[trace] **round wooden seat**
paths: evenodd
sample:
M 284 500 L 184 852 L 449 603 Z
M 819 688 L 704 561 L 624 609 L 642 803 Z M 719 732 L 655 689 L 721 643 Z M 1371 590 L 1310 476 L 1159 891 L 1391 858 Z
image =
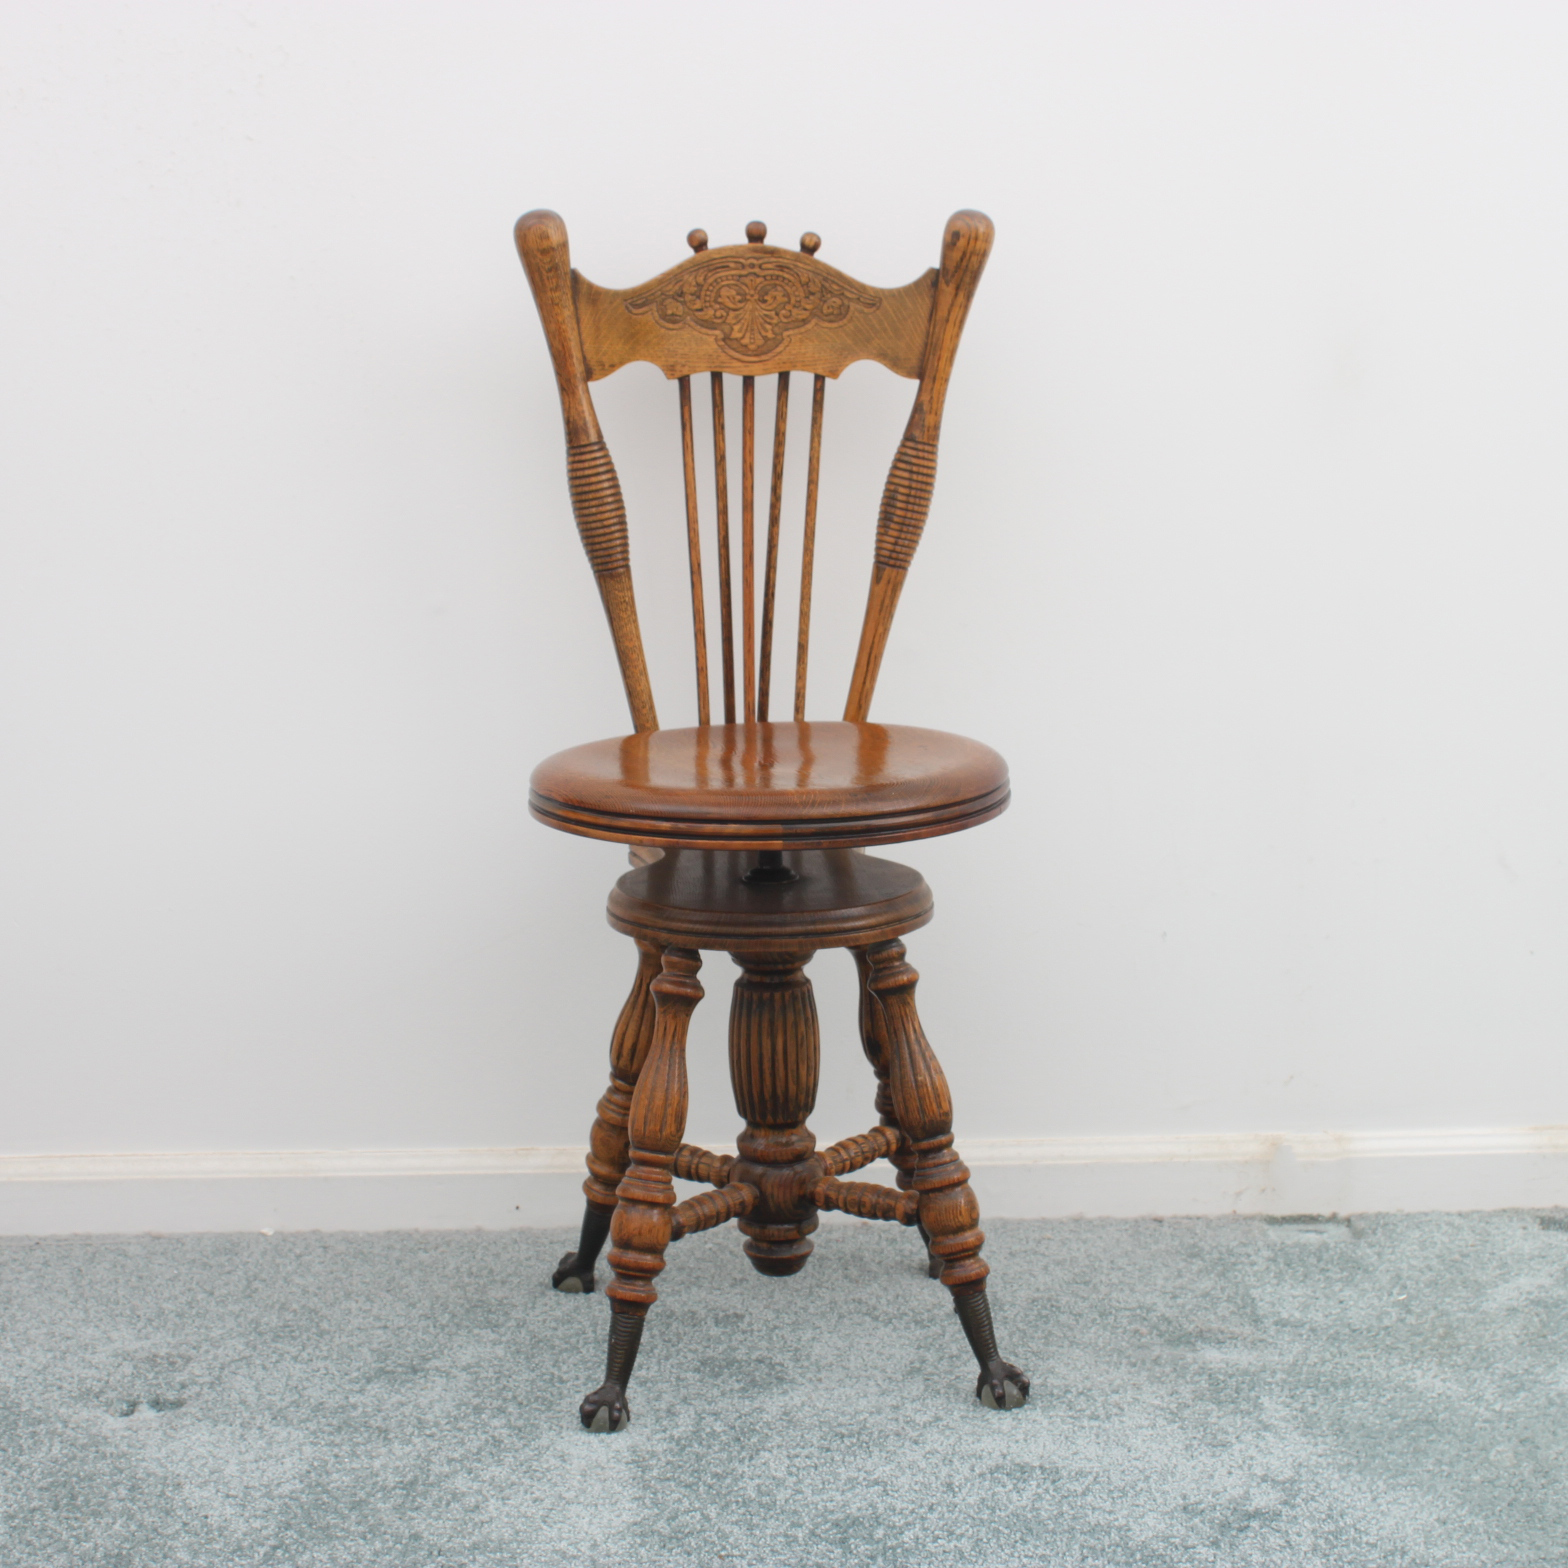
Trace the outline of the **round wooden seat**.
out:
M 937 730 L 864 722 L 761 722 L 651 731 L 570 748 L 540 763 L 531 780 L 530 809 L 536 818 L 563 831 L 617 842 L 665 847 L 749 850 L 867 846 L 948 834 L 990 819 L 1006 808 L 1009 798 L 1008 770 L 1000 754 L 978 742 Z

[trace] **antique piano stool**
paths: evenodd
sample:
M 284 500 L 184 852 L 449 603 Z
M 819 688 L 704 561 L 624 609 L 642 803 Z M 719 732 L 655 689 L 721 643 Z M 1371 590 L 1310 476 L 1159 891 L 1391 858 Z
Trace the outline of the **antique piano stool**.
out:
M 592 1127 L 582 1237 L 552 1276 L 556 1290 L 588 1293 L 607 1238 L 612 1312 L 605 1380 L 579 1407 L 590 1431 L 620 1431 L 630 1420 L 626 1391 L 667 1249 L 678 1238 L 736 1219 L 754 1268 L 765 1275 L 791 1275 L 806 1265 L 821 1209 L 917 1227 L 980 1367 L 976 1395 L 987 1408 L 1014 1409 L 1028 1400 L 1028 1377 L 998 1354 L 988 1299 L 978 1206 L 952 1139 L 950 1090 L 915 1009 L 916 976 L 900 939 L 932 918 L 932 894 L 917 871 L 864 852 L 867 847 L 951 833 L 998 816 L 1010 798 L 1006 764 L 991 748 L 949 733 L 868 722 L 870 703 L 896 604 L 929 510 L 942 408 L 959 337 L 994 234 L 984 214 L 960 211 L 945 227 L 940 265 L 901 289 L 870 288 L 816 259 L 818 236 L 804 235 L 798 252 L 766 245 L 763 224 L 747 225 L 747 243 L 710 250 L 700 229 L 687 238 L 694 254 L 640 288 L 605 290 L 571 270 L 565 226 L 555 213 L 535 210 L 518 221 L 515 237 L 545 329 L 564 411 L 570 501 L 610 624 L 635 733 L 558 753 L 534 771 L 529 808 L 539 820 L 567 832 L 637 846 L 609 901 L 609 922 L 638 946 L 638 974 L 612 1034 L 610 1082 Z M 699 724 L 661 731 L 648 679 L 630 574 L 625 506 L 588 386 L 632 361 L 651 361 L 679 386 Z M 919 383 L 882 498 L 867 611 L 842 721 L 805 721 L 810 600 L 826 380 L 867 358 Z M 818 949 L 850 948 L 860 973 L 859 1034 L 877 1081 L 877 1126 L 819 1151 L 807 1124 L 819 1082 L 819 1023 L 805 966 Z M 703 951 L 728 952 L 741 971 L 732 996 L 728 1050 L 736 1106 L 745 1123 L 734 1157 L 682 1142 L 688 1102 L 685 1045 Z M 813 375 L 792 720 L 768 717 L 790 372 Z M 723 723 L 712 722 L 690 378 L 707 372 L 711 389 Z M 758 634 L 755 535 L 755 384 L 776 375 L 771 484 Z M 732 570 L 725 374 L 742 377 L 739 615 Z M 896 1188 L 842 1179 L 883 1156 L 897 1169 Z M 712 1187 L 678 1203 L 674 1177 Z

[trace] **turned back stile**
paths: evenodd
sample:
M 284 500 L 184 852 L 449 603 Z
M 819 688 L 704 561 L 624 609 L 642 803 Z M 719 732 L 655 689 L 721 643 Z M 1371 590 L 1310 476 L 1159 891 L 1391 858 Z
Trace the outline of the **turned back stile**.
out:
M 590 394 L 590 384 L 637 360 L 654 363 L 677 385 L 699 724 L 784 718 L 771 676 L 781 623 L 779 572 L 792 376 L 811 377 L 791 717 L 805 718 L 817 513 L 827 383 L 853 362 L 869 358 L 918 383 L 913 407 L 890 468 L 879 509 L 871 583 L 843 718 L 866 719 L 894 613 L 930 507 L 942 410 L 957 343 L 992 242 L 992 224 L 982 213 L 959 211 L 945 227 L 940 264 L 901 289 L 865 286 L 816 258 L 821 239 L 807 232 L 797 252 L 767 245 L 762 223 L 748 223 L 746 244 L 710 249 L 703 230 L 687 236 L 693 255 L 644 285 L 626 290 L 603 289 L 571 269 L 565 225 L 556 213 L 542 210 L 526 214 L 516 225 L 516 242 L 539 309 L 558 382 L 566 434 L 568 482 L 576 524 L 604 603 L 635 730 L 658 729 L 631 579 L 626 507 Z M 704 523 L 699 504 L 694 379 L 707 382 L 716 516 Z M 757 379 L 777 377 L 759 557 Z M 719 676 L 711 681 L 704 566 L 717 573 Z M 740 378 L 741 449 L 737 466 L 728 440 L 726 375 Z M 732 539 L 731 480 L 739 477 L 739 548 Z M 705 564 L 704 532 L 714 548 Z M 797 411 L 806 389 L 793 392 Z

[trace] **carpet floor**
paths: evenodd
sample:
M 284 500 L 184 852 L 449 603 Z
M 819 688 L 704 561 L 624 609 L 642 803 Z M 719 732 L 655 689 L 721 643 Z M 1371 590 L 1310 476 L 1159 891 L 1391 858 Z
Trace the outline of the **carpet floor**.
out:
M 555 1294 L 544 1281 L 569 1239 L 562 1231 L 17 1239 L 0 1243 L 0 1562 L 7 1568 L 401 1568 L 592 1564 L 599 1568 L 906 1568 L 1029 1565 L 1501 1568 L 1568 1564 L 1568 1215 L 1557 1211 L 1318 1220 L 995 1221 L 987 1245 L 1001 1349 L 1034 1376 L 1032 1403 L 1018 1412 L 988 1412 L 973 1400 L 974 1368 L 941 1286 L 925 1277 L 913 1233 L 863 1222 L 824 1225 L 805 1273 L 773 1281 L 750 1270 L 731 1228 L 686 1239 L 674 1249 L 631 1388 L 632 1428 L 614 1436 L 582 1432 L 574 1407 L 601 1378 L 606 1298 Z

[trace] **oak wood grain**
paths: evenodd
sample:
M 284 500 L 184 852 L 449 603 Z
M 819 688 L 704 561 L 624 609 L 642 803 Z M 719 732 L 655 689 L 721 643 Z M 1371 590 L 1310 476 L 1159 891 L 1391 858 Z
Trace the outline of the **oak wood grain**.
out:
M 844 1182 L 828 1176 L 816 1183 L 811 1192 L 812 1201 L 819 1208 L 847 1213 L 864 1219 L 885 1220 L 911 1226 L 919 1223 L 919 1195 L 872 1183 Z
M 633 1095 L 628 1125 L 629 1163 L 618 1187 L 608 1260 L 616 1275 L 606 1292 L 618 1310 L 644 1312 L 658 1297 L 653 1281 L 664 1266 L 663 1254 L 671 1238 L 670 1211 L 675 1202 L 672 1175 L 689 1105 L 685 1045 L 690 1016 L 704 992 L 696 977 L 701 960 L 694 950 L 670 947 L 663 951 L 661 971 L 649 986 L 657 1008 L 653 1038 Z
M 916 870 L 879 857 L 842 849 L 784 851 L 783 863 L 797 875 L 795 881 L 763 887 L 745 883 L 744 874 L 756 861 L 751 852 L 670 849 L 658 863 L 624 874 L 610 894 L 608 919 L 616 931 L 655 943 L 675 942 L 705 950 L 757 953 L 863 945 L 905 934 L 930 922 L 933 906 L 930 889 Z
M 741 650 L 744 720 L 749 723 L 755 720 L 757 682 L 756 647 L 755 498 L 755 378 L 749 375 L 742 378 L 742 443 L 741 540 L 742 548 L 741 591 L 742 639 Z
M 707 371 L 763 376 L 794 369 L 836 378 L 852 363 L 870 359 L 907 378 L 920 376 L 937 273 L 933 268 L 902 288 L 879 288 L 862 284 L 814 257 L 771 246 L 746 244 L 716 248 L 685 260 L 658 277 L 631 289 L 606 289 L 575 273 L 572 278 L 588 381 L 598 380 L 635 361 L 651 362 L 671 379 Z M 781 309 L 755 308 L 764 292 L 780 302 Z M 743 316 L 728 307 L 735 298 L 752 308 Z
M 702 1193 L 678 1203 L 671 1210 L 671 1240 L 679 1239 L 684 1236 L 713 1228 L 733 1218 L 749 1214 L 759 1201 L 758 1189 L 742 1182 L 728 1184 L 714 1191 Z
M 710 723 L 708 654 L 705 613 L 690 377 L 682 377 L 678 383 L 683 455 L 683 473 L 687 523 L 688 553 L 696 669 L 698 723 L 704 725 Z
M 683 1144 L 677 1149 L 673 1170 L 676 1177 L 681 1179 L 706 1182 L 717 1187 L 729 1184 L 734 1157 L 715 1153 L 695 1145 Z
M 898 1150 L 902 1139 L 895 1130 L 886 1126 L 879 1126 L 865 1133 L 842 1140 L 819 1152 L 826 1174 L 841 1176 L 872 1163 L 877 1159 L 888 1158 Z
M 642 642 L 629 563 L 625 509 L 614 467 L 606 448 L 589 391 L 577 316 L 572 300 L 569 248 L 564 224 L 556 213 L 540 210 L 520 217 L 515 230 L 516 244 L 536 300 L 556 375 L 568 447 L 568 484 L 579 533 L 592 566 L 610 628 L 634 726 L 639 731 L 657 729 L 658 723 Z
M 737 1110 L 744 1119 L 731 1179 L 755 1187 L 760 1197 L 740 1223 L 746 1254 L 758 1272 L 779 1277 L 797 1272 L 808 1260 L 819 1219 L 810 1192 L 820 1178 L 821 1164 L 814 1157 L 815 1138 L 805 1124 L 815 1102 L 820 1070 L 820 1033 L 812 987 L 803 970 L 810 951 L 733 955 L 743 971 L 733 988 L 729 1048 L 731 1080 Z
M 1007 807 L 1010 789 L 1006 764 L 991 748 L 964 738 L 911 726 L 783 721 L 667 730 L 595 742 L 559 753 L 537 766 L 531 780 L 530 809 L 539 820 L 585 836 L 668 847 L 732 848 L 834 847 L 898 842 L 955 832 L 998 814 Z
M 638 941 L 639 964 L 632 988 L 616 1023 L 611 1042 L 611 1074 L 609 1087 L 597 1106 L 587 1159 L 589 1174 L 584 1189 L 588 1204 L 608 1210 L 614 1208 L 617 1188 L 629 1161 L 627 1124 L 635 1086 L 652 1039 L 655 1011 L 650 985 L 661 969 L 664 942 L 642 940 Z
M 761 632 L 758 660 L 758 719 L 768 720 L 770 703 L 774 619 L 781 523 L 789 388 L 789 372 L 781 372 L 777 379 L 774 438 L 773 442 L 767 539 L 766 544 Z
M 994 227 L 984 214 L 963 210 L 948 220 L 942 263 L 922 358 L 919 389 L 886 484 L 879 518 L 872 581 L 844 717 L 853 720 L 867 717 L 899 596 L 926 521 L 934 486 L 937 446 L 948 385 L 962 330 L 994 239 Z
M 694 228 L 687 238 L 694 253 L 650 282 L 628 290 L 602 289 L 572 270 L 564 224 L 554 212 L 536 211 L 519 220 L 516 240 L 538 304 L 561 395 L 573 509 L 601 591 L 636 730 L 658 727 L 632 589 L 626 505 L 594 411 L 589 383 L 635 360 L 649 360 L 680 384 L 699 721 L 708 722 L 709 698 L 689 377 L 706 370 L 712 380 L 725 722 L 770 717 L 785 434 L 790 373 L 799 370 L 815 376 L 796 662 L 794 717 L 804 719 L 824 384 L 858 359 L 873 359 L 919 381 L 909 420 L 889 471 L 879 512 L 871 582 L 843 717 L 867 718 L 898 602 L 930 510 L 942 413 L 957 347 L 994 235 L 989 218 L 970 210 L 953 214 L 944 230 L 941 265 L 900 290 L 862 284 L 819 260 L 820 236 L 807 232 L 797 253 L 764 244 L 766 224 L 749 223 L 746 244 L 709 249 L 707 232 Z M 741 539 L 739 644 L 734 625 L 722 384 L 725 371 L 742 377 Z M 779 375 L 759 644 L 756 545 L 756 377 Z
M 821 450 L 826 380 L 819 374 L 814 379 L 803 534 L 797 636 L 797 652 L 793 716 L 797 721 L 805 719 L 812 589 L 814 572 L 816 527 L 819 491 Z
M 907 1186 L 919 1196 L 919 1221 L 928 1235 L 931 1254 L 942 1261 L 941 1280 L 954 1293 L 978 1288 L 987 1276 L 989 1267 L 979 1255 L 985 1236 L 978 1226 L 979 1206 L 968 1183 L 969 1172 L 953 1147 L 951 1098 L 945 1075 L 924 1033 L 913 1000 L 918 973 L 908 964 L 903 943 L 895 939 L 868 949 L 868 988 L 881 1007 L 893 1108 L 902 1134 L 915 1158 Z
M 822 1209 L 919 1226 L 981 1370 L 976 1395 L 991 1408 L 1014 1408 L 1028 1397 L 1028 1377 L 997 1355 L 976 1200 L 953 1144 L 951 1093 L 915 1008 L 916 977 L 900 938 L 932 919 L 932 894 L 917 871 L 861 852 L 862 847 L 954 832 L 996 816 L 1009 802 L 1007 766 L 990 747 L 942 732 L 868 722 L 895 612 L 932 506 L 941 421 L 958 343 L 993 237 L 988 218 L 960 211 L 945 226 L 940 267 L 900 289 L 874 289 L 819 261 L 820 236 L 808 231 L 793 254 L 767 245 L 765 223 L 747 223 L 745 244 L 711 249 L 705 230 L 689 232 L 690 258 L 635 289 L 605 290 L 572 271 L 564 224 L 544 210 L 518 220 L 517 243 L 539 310 L 560 396 L 572 512 L 605 608 L 636 733 L 561 751 L 534 771 L 529 809 L 563 831 L 631 844 L 633 865 L 610 894 L 609 923 L 638 942 L 638 971 L 612 1037 L 610 1080 L 591 1131 L 583 1237 L 551 1277 L 559 1290 L 593 1291 L 595 1259 L 609 1229 L 612 1309 L 605 1381 L 579 1408 L 590 1431 L 620 1431 L 630 1418 L 625 1393 L 670 1241 L 736 1220 L 758 1271 L 783 1276 L 805 1266 Z M 633 361 L 649 361 L 677 382 L 699 725 L 660 731 L 644 657 L 632 580 L 628 509 L 594 409 L 589 383 Z M 806 711 L 826 382 L 865 358 L 919 382 L 878 508 L 871 577 L 843 722 L 808 722 Z M 806 965 L 821 948 L 849 947 L 858 969 L 860 1038 L 875 1079 L 878 1126 L 818 1150 L 809 1122 L 820 1076 L 821 1031 Z M 742 1128 L 733 1157 L 682 1142 L 688 1102 L 686 1040 L 703 950 L 729 951 L 740 968 L 730 1007 L 729 1070 Z M 813 375 L 792 720 L 771 722 L 790 375 Z M 710 374 L 723 717 L 713 724 L 691 376 Z M 765 548 L 759 579 L 756 533 L 756 377 L 777 375 Z M 740 563 L 733 562 L 724 374 L 741 376 Z M 896 1187 L 842 1179 L 881 1157 L 895 1166 Z M 711 1188 L 677 1203 L 675 1177 Z
M 715 371 L 711 377 L 712 432 L 715 469 L 716 521 L 723 669 L 722 675 L 724 723 L 734 723 L 737 718 L 736 693 L 736 653 L 733 618 L 733 601 L 727 455 L 727 435 L 723 375 Z

